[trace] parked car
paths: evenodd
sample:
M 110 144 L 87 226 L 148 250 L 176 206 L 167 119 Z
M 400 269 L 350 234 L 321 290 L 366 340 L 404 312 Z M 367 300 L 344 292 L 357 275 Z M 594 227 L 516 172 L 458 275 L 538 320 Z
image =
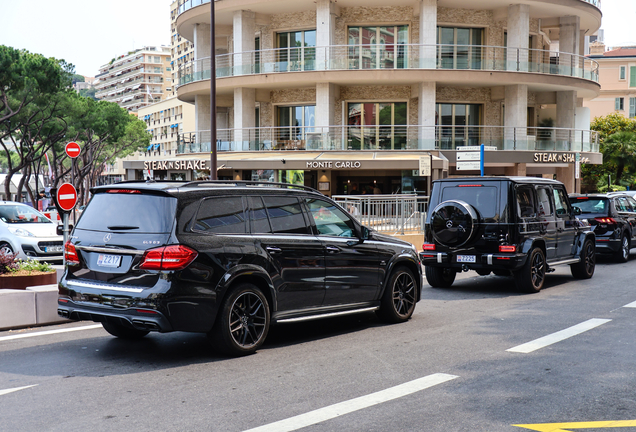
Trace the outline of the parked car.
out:
M 56 233 L 57 224 L 32 207 L 18 202 L 2 201 L 0 205 L 0 251 L 7 253 L 15 253 L 19 259 L 31 259 L 53 263 L 61 263 L 63 259 L 63 237 Z
M 556 265 L 569 264 L 573 277 L 585 279 L 592 277 L 595 269 L 595 234 L 577 222 L 576 209 L 572 207 L 563 184 L 554 180 L 531 177 L 479 177 L 475 178 L 452 178 L 434 181 L 425 230 L 425 242 L 420 255 L 429 284 L 434 287 L 450 287 L 455 279 L 457 272 L 474 270 L 481 275 L 495 274 L 504 276 L 513 275 L 518 289 L 527 292 L 539 292 L 543 286 L 546 274 Z
M 422 274 L 418 255 L 413 245 L 381 234 L 362 226 L 334 201 L 310 188 L 285 184 L 264 184 L 256 182 L 201 181 L 158 182 L 123 182 L 96 188 L 65 247 L 66 267 L 59 285 L 58 314 L 73 320 L 91 320 L 102 323 L 106 331 L 117 337 L 133 339 L 144 337 L 149 331 L 168 332 L 173 331 L 206 332 L 216 346 L 230 355 L 252 354 L 265 340 L 270 324 L 303 321 L 375 310 L 384 321 L 396 323 L 409 320 L 420 297 Z
M 571 194 L 570 198 L 573 204 L 581 210 L 581 214 L 576 217 L 589 223 L 596 236 L 596 250 L 598 254 L 609 254 L 618 262 L 625 262 L 629 260 L 629 253 L 631 248 L 636 245 L 636 200 L 624 193 L 619 192 L 604 194 Z

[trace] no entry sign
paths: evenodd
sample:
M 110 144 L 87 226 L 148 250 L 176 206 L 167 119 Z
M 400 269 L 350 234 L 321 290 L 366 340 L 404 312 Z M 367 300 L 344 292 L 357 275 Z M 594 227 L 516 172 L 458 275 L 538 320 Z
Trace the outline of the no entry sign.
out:
M 75 158 L 79 156 L 81 152 L 80 145 L 75 142 L 69 142 L 65 147 L 65 151 L 67 155 L 71 158 Z
M 58 188 L 57 193 L 57 202 L 60 208 L 65 211 L 69 211 L 73 209 L 77 202 L 77 194 L 76 190 L 72 184 L 68 183 L 64 183 Z

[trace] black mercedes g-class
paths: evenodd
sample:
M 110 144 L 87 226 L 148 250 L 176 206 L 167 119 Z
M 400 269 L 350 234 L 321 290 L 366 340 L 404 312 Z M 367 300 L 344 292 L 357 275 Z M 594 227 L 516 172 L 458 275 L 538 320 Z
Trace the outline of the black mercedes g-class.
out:
M 518 289 L 527 292 L 538 292 L 543 287 L 545 276 L 556 265 L 569 264 L 574 277 L 583 279 L 592 278 L 595 268 L 595 234 L 578 223 L 576 216 L 581 211 L 571 205 L 564 184 L 554 180 L 531 177 L 478 177 L 474 178 L 457 178 L 438 180 L 433 184 L 425 230 L 425 242 L 420 255 L 429 284 L 434 287 L 450 287 L 459 271 L 475 270 L 480 275 L 494 274 L 504 276 L 513 275 Z
M 360 224 L 331 199 L 308 187 L 286 184 L 231 181 L 159 182 L 136 182 L 132 181 L 94 188 L 92 197 L 65 246 L 66 269 L 59 284 L 58 314 L 66 318 L 101 322 L 106 331 L 117 337 L 132 339 L 141 338 L 149 332 L 187 331 L 208 333 L 214 345 L 227 353 L 238 355 L 253 353 L 264 341 L 271 323 L 295 322 L 372 311 L 388 322 L 403 322 L 410 318 L 420 297 L 422 271 L 415 246 L 370 230 Z

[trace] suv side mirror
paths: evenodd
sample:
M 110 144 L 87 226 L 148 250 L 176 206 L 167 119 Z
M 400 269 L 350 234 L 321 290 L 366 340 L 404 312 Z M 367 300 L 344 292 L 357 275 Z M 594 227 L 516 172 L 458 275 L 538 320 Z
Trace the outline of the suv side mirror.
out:
M 363 241 L 368 239 L 369 237 L 369 230 L 367 227 L 363 226 L 361 226 L 361 232 L 360 239 Z
M 580 208 L 576 206 L 572 206 L 573 210 L 573 215 L 581 215 L 582 213 L 581 209 Z

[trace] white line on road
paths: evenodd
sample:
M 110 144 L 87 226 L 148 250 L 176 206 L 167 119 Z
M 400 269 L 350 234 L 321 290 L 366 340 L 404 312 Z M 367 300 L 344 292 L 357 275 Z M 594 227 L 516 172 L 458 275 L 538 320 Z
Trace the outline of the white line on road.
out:
M 55 330 L 51 330 L 38 332 L 21 334 L 0 337 L 0 342 L 8 340 L 18 339 L 31 337 L 48 335 L 53 334 L 70 332 L 83 330 L 87 330 L 99 328 L 103 328 L 101 324 L 95 324 L 97 325 L 92 325 L 77 327 L 68 328 Z
M 457 376 L 440 373 L 437 373 L 377 392 L 364 396 L 332 405 L 303 414 L 266 425 L 251 429 L 244 432 L 290 432 L 356 411 L 414 393 L 457 378 Z
M 571 327 L 524 344 L 505 350 L 509 352 L 529 353 L 577 335 L 611 321 L 610 319 L 598 319 L 594 318 Z
M 636 308 L 636 301 L 631 303 L 630 303 L 622 307 L 629 308 Z
M 0 391 L 0 396 L 14 392 L 25 389 L 37 386 L 37 384 L 35 385 L 25 386 L 16 388 L 1 390 Z

